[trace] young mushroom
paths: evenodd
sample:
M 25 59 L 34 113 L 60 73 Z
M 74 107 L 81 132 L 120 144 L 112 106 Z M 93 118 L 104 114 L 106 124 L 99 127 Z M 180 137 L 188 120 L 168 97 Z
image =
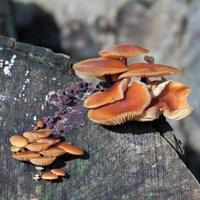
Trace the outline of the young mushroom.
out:
M 59 177 L 55 174 L 51 172 L 46 172 L 42 174 L 41 177 L 42 179 L 47 180 L 54 181 L 52 180 L 57 180 L 58 178 Z
M 50 171 L 58 176 L 65 176 L 66 175 L 64 170 L 56 168 L 57 169 L 53 169 Z
M 51 164 L 55 161 L 56 158 L 55 157 L 43 156 L 41 157 L 39 157 L 30 159 L 30 162 L 35 165 L 40 166 L 47 166 Z
M 40 152 L 41 155 L 53 157 L 58 157 L 64 155 L 66 152 L 63 150 L 57 147 L 52 147 L 50 148 L 49 148 L 45 150 Z
M 67 153 L 74 155 L 82 156 L 84 153 L 83 149 L 74 145 L 67 143 L 61 142 L 55 145 L 57 146 L 57 147 L 63 150 Z
M 30 143 L 24 147 L 29 150 L 38 152 L 41 151 L 46 150 L 50 145 L 46 143 L 39 143 L 33 142 L 35 143 Z
M 15 154 L 13 154 L 12 157 L 18 160 L 23 161 L 30 161 L 30 159 L 37 158 L 41 156 L 37 153 L 30 151 L 24 151 L 26 152 L 22 152 Z
M 108 58 L 121 58 L 123 62 L 127 65 L 127 57 L 136 56 L 142 54 L 148 53 L 149 51 L 149 50 L 140 46 L 133 44 L 129 44 L 124 43 L 115 45 L 112 47 L 105 50 L 100 51 L 99 54 L 100 56 Z
M 19 135 L 14 135 L 12 136 L 11 136 L 9 140 L 10 140 L 10 142 L 13 146 L 21 148 L 22 147 L 26 146 L 28 144 L 28 140 L 24 137 Z
M 93 94 L 87 98 L 85 99 L 84 103 L 84 107 L 91 108 L 96 108 L 101 106 L 107 104 L 115 102 L 124 98 L 124 94 L 128 87 L 129 81 L 129 79 L 123 79 L 123 80 L 116 82 L 112 87 L 105 91 L 101 92 L 97 92 Z
M 23 136 L 28 139 L 28 140 L 32 142 L 32 141 L 36 141 L 37 139 L 46 138 L 50 135 L 51 135 L 52 131 L 51 129 L 40 129 L 36 131 L 27 131 L 23 133 Z
M 146 107 L 150 104 L 151 100 L 151 97 L 146 85 L 144 83 L 140 82 L 134 82 L 128 89 L 125 95 L 125 98 L 116 102 L 94 109 L 89 110 L 88 115 L 89 119 L 97 123 L 108 125 L 115 125 L 124 123 L 127 121 L 134 120 L 135 117 L 142 114 Z

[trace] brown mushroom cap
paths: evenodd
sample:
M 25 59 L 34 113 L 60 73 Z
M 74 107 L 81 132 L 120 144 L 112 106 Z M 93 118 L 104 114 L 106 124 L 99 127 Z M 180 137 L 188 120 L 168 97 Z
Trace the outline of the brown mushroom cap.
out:
M 27 145 L 28 144 L 28 140 L 24 137 L 20 135 L 14 135 L 12 136 L 11 136 L 9 140 L 12 145 L 16 147 L 23 147 Z
M 38 139 L 45 138 L 47 138 L 50 134 L 51 136 L 52 130 L 50 129 L 40 129 L 36 131 L 28 131 L 23 133 L 24 138 L 25 137 L 30 141 L 34 141 Z
M 79 155 L 80 156 L 84 154 L 84 150 L 81 148 L 74 145 L 68 143 L 60 142 L 61 143 L 56 144 L 57 147 L 63 150 L 67 153 L 75 155 Z
M 187 99 L 190 93 L 191 93 L 191 89 L 185 85 L 177 82 L 176 81 L 172 81 L 170 82 L 169 82 L 161 93 L 158 97 L 154 99 L 155 104 L 159 104 L 158 105 L 164 116 L 170 119 L 179 120 L 184 118 L 191 114 L 193 110 L 193 108 L 188 104 Z
M 60 142 L 61 139 L 47 138 L 42 138 L 35 141 L 38 143 L 46 143 L 50 145 L 53 145 L 59 142 Z
M 77 73 L 83 74 L 87 76 L 91 76 L 100 77 L 106 75 L 116 74 L 121 73 L 127 71 L 127 69 L 126 65 L 122 62 L 118 60 L 114 59 L 102 58 L 91 58 L 93 59 L 88 59 L 75 64 L 73 67 L 74 71 Z
M 30 159 L 30 162 L 35 165 L 40 166 L 47 166 L 51 164 L 55 161 L 56 158 L 55 157 L 43 156 L 41 157 L 39 157 Z
M 13 154 L 12 157 L 18 160 L 23 161 L 30 161 L 30 159 L 39 157 L 41 156 L 37 153 L 30 151 L 24 151 L 26 152 L 22 152 L 15 154 Z
M 97 92 L 88 97 L 84 102 L 84 107 L 91 108 L 96 108 L 106 104 L 112 103 L 116 101 L 120 100 L 124 98 L 124 94 L 127 88 L 129 83 L 129 79 L 123 79 L 123 80 L 116 82 L 112 87 L 105 91 L 101 92 Z
M 144 83 L 140 82 L 134 82 L 128 89 L 127 91 L 124 99 L 113 103 L 108 105 L 103 106 L 99 108 L 89 110 L 88 115 L 89 119 L 97 123 L 108 125 L 113 125 L 125 123 L 127 121 L 134 120 L 135 117 L 142 114 L 145 108 L 150 104 L 151 98 L 148 90 L 146 85 Z
M 58 157 L 65 154 L 66 152 L 63 150 L 57 147 L 52 147 L 50 148 L 40 152 L 40 154 L 45 155 L 43 156 L 57 157 Z
M 57 169 L 53 169 L 50 171 L 58 176 L 65 176 L 65 171 L 61 169 L 55 168 Z
M 150 52 L 149 51 L 149 50 L 137 45 L 133 44 L 117 44 L 110 48 L 105 50 L 100 51 L 99 54 L 100 55 L 103 57 L 115 57 L 113 58 L 120 57 L 127 57 L 134 56 L 146 53 Z
M 46 143 L 39 143 L 33 142 L 35 143 L 31 143 L 25 146 L 25 148 L 31 151 L 42 151 L 47 149 L 50 145 Z
M 130 77 L 160 77 L 168 75 L 176 74 L 180 73 L 180 70 L 174 67 L 169 66 L 165 65 L 150 63 L 135 63 L 131 65 L 130 65 L 127 72 L 124 73 L 119 76 L 119 79 Z
M 57 180 L 58 178 L 59 177 L 55 174 L 51 172 L 46 172 L 42 174 L 41 177 L 42 179 L 47 180 Z

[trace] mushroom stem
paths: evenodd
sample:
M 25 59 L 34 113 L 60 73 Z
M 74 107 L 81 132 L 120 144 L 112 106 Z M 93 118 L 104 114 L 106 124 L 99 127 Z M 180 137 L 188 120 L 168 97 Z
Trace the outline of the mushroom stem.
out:
M 113 83 L 113 81 L 111 75 L 106 75 L 104 76 L 106 80 L 106 82 L 108 82 L 111 86 Z
M 140 80 L 141 82 L 146 83 L 147 83 L 147 78 L 146 77 L 142 77 Z
M 121 59 L 123 63 L 127 66 L 127 58 L 123 56 Z

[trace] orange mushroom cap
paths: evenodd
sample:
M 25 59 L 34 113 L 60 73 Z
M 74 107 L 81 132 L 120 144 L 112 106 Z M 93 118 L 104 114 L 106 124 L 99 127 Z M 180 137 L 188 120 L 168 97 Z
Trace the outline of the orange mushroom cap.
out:
M 91 58 L 93 59 L 88 59 L 75 64 L 73 67 L 74 71 L 79 74 L 83 74 L 87 76 L 91 76 L 100 77 L 106 75 L 108 75 L 120 73 L 127 71 L 127 69 L 126 65 L 122 62 L 118 60 L 114 59 L 102 58 Z
M 105 50 L 100 51 L 99 54 L 100 56 L 105 57 L 114 57 L 112 58 L 121 57 L 129 57 L 138 55 L 146 53 L 150 52 L 149 51 L 149 50 L 137 45 L 133 44 L 117 44 L 110 48 Z
M 146 107 L 150 104 L 151 99 L 150 94 L 145 84 L 141 82 L 134 82 L 128 89 L 123 100 L 118 101 L 108 105 L 106 105 L 96 109 L 89 110 L 88 115 L 89 119 L 97 123 L 108 125 L 113 125 L 125 123 L 127 121 L 133 120 L 136 116 L 141 115 Z
M 161 110 L 162 110 L 164 116 L 170 119 L 179 120 L 184 118 L 191 114 L 193 110 L 193 108 L 188 104 L 187 99 L 190 93 L 191 93 L 191 89 L 185 85 L 181 83 L 179 83 L 175 81 L 172 81 L 167 84 L 165 88 L 158 97 L 154 99 L 155 104 L 157 103 L 160 109 Z
M 169 66 L 165 65 L 150 63 L 134 63 L 128 67 L 128 71 L 124 73 L 119 76 L 119 79 L 130 77 L 160 77 L 168 75 L 177 74 L 181 71 L 180 70 L 174 67 Z
M 129 83 L 129 79 L 123 79 L 123 80 L 116 82 L 112 87 L 105 91 L 101 92 L 97 92 L 88 97 L 84 102 L 84 107 L 91 108 L 96 108 L 106 104 L 112 103 L 116 101 L 120 100 L 124 98 L 124 94 L 127 88 Z

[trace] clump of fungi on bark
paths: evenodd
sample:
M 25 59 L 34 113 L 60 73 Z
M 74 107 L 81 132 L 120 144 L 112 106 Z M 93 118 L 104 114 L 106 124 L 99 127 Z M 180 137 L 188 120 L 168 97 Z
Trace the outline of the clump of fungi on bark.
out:
M 170 119 L 179 120 L 192 114 L 193 108 L 188 104 L 187 99 L 192 90 L 189 87 L 183 84 L 173 80 L 167 80 L 163 77 L 171 75 L 179 74 L 180 70 L 174 67 L 160 64 L 154 64 L 154 58 L 146 55 L 143 62 L 138 63 L 128 64 L 127 59 L 130 57 L 148 53 L 149 50 L 134 44 L 119 44 L 107 49 L 99 52 L 100 57 L 89 59 L 76 63 L 73 67 L 76 74 L 81 78 L 89 82 L 95 78 L 98 82 L 105 81 L 111 86 L 103 91 L 95 92 L 84 100 L 84 107 L 89 108 L 88 115 L 89 119 L 97 123 L 107 125 L 113 125 L 122 124 L 128 121 L 152 121 L 159 118 L 161 114 Z M 154 77 L 154 81 L 150 79 Z
M 52 181 L 54 180 L 58 180 L 60 176 L 65 176 L 65 171 L 62 169 L 54 168 L 50 171 L 45 171 L 45 167 L 47 167 L 58 160 L 62 156 L 65 154 L 69 154 L 77 156 L 81 156 L 84 154 L 84 150 L 81 148 L 71 144 L 72 143 L 65 142 L 63 137 L 53 137 L 51 129 L 45 128 L 43 121 L 38 121 L 36 126 L 33 130 L 24 132 L 22 135 L 14 135 L 10 137 L 12 157 L 17 160 L 25 162 L 29 162 L 33 164 L 38 172 L 33 178 L 35 180 L 43 179 Z

